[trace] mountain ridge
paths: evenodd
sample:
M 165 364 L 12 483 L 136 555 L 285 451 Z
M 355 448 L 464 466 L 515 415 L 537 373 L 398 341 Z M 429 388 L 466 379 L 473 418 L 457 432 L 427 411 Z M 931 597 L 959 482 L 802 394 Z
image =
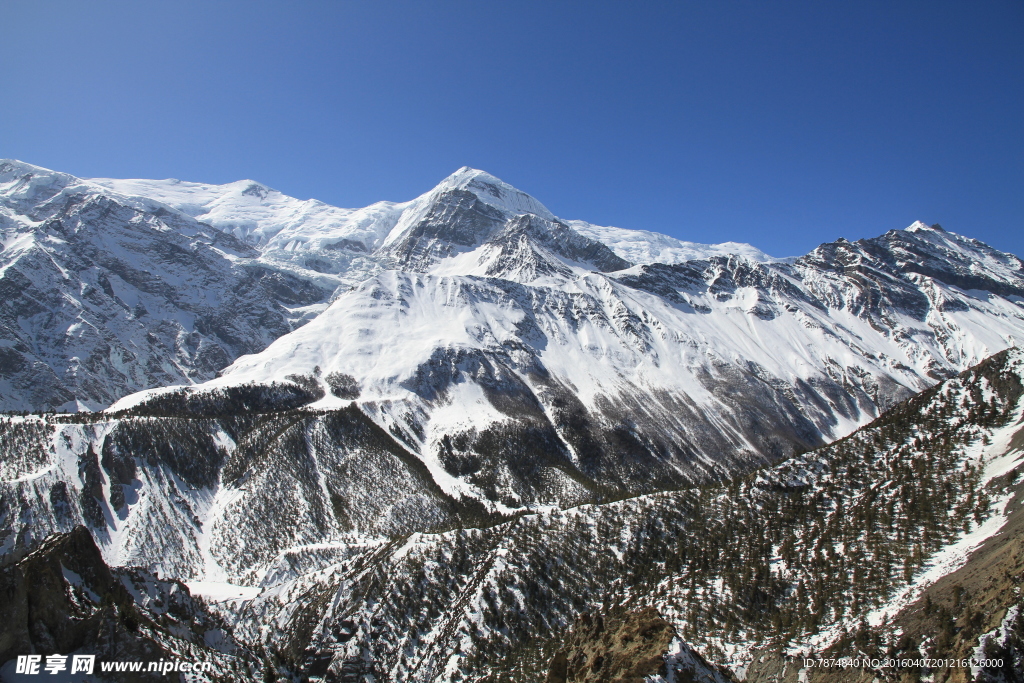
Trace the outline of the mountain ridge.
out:
M 453 224 L 446 226 L 439 203 L 460 193 L 492 215 L 495 230 L 514 215 L 533 215 L 542 220 L 555 219 L 540 202 L 483 172 L 463 167 L 424 195 L 405 203 L 381 202 L 362 209 L 341 209 L 312 200 L 296 200 L 254 181 L 239 181 L 220 186 L 179 181 L 83 179 L 13 160 L 4 160 L 0 192 L 0 275 L 23 300 L 9 306 L 3 367 L 11 385 L 0 379 L 0 406 L 10 410 L 95 410 L 141 388 L 207 380 L 241 353 L 251 352 L 314 317 L 327 306 L 331 292 L 347 289 L 388 268 L 412 265 L 420 250 L 439 249 L 442 257 L 480 246 L 486 236 L 452 247 Z M 227 337 L 208 334 L 194 322 L 196 302 L 163 301 L 138 308 L 139 293 L 132 291 L 126 300 L 111 289 L 126 269 L 139 272 L 161 296 L 202 298 L 202 292 L 189 293 L 184 272 L 201 282 L 203 269 L 224 273 L 222 288 L 231 289 L 235 309 L 252 309 L 264 329 L 235 330 Z M 58 221 L 75 211 L 79 236 L 89 234 L 101 259 L 85 262 L 64 248 L 61 235 L 44 235 L 46 221 Z M 151 309 L 152 316 L 170 319 L 165 332 L 154 342 L 145 336 L 153 332 L 131 318 Z M 98 339 L 79 349 L 65 341 L 79 317 L 88 328 L 97 330 Z M 26 338 L 18 322 L 45 300 L 43 325 Z M 409 231 L 420 231 L 440 209 L 442 238 L 415 238 Z M 564 263 L 542 255 L 533 257 L 535 269 L 564 271 Z M 22 273 L 14 262 L 34 253 L 37 262 Z M 82 294 L 101 290 L 97 304 L 102 310 L 92 310 Z M 210 348 L 203 361 L 193 360 L 196 344 Z M 220 321 L 233 315 L 207 311 L 199 317 Z M 80 208 L 90 202 L 105 206 L 86 216 Z M 621 265 L 611 253 L 604 254 L 605 262 Z M 607 246 L 592 241 L 590 249 L 607 250 Z M 107 334 L 108 321 L 120 330 Z M 85 366 L 93 373 L 82 379 Z M 284 319 L 270 322 L 266 315 Z

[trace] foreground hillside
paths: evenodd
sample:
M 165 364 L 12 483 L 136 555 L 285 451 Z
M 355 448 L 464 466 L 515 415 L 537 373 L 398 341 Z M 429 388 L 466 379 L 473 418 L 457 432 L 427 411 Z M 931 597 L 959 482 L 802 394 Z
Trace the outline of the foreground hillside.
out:
M 162 579 L 140 568 L 108 568 L 86 528 L 79 526 L 70 532 L 51 536 L 28 556 L 14 562 L 7 556 L 0 564 L 0 622 L 4 625 L 0 637 L 0 681 L 33 680 L 27 676 L 17 676 L 17 656 L 77 653 L 99 655 L 92 667 L 100 680 L 146 680 L 149 676 L 126 674 L 101 674 L 113 662 L 185 661 L 198 672 L 224 672 L 228 680 L 250 680 L 262 671 L 262 662 L 231 638 L 231 629 L 222 617 L 208 612 L 201 598 L 193 597 L 184 585 L 172 579 Z M 225 680 L 224 676 L 202 675 L 192 680 Z
M 280 671 L 350 681 L 541 681 L 579 614 L 654 607 L 676 634 L 667 654 L 692 661 L 689 647 L 753 680 L 772 680 L 784 670 L 791 680 L 800 654 L 854 654 L 948 657 L 1001 653 L 1009 671 L 1019 671 L 1020 633 L 1015 617 L 1021 579 L 1020 488 L 1024 379 L 1024 354 L 1014 348 L 899 405 L 845 439 L 730 484 L 685 489 L 595 505 L 523 515 L 480 529 L 467 522 L 472 511 L 453 501 L 425 523 L 461 527 L 434 534 L 394 530 L 384 538 L 352 538 L 302 545 L 300 538 L 270 561 L 263 539 L 286 531 L 244 527 L 256 519 L 300 519 L 307 511 L 281 508 L 281 499 L 322 509 L 318 514 L 331 518 L 328 503 L 289 495 L 253 508 L 249 519 L 231 518 L 241 528 L 223 556 L 237 581 L 259 586 L 258 596 L 218 603 L 238 640 Z M 181 492 L 159 500 L 148 494 L 146 518 L 164 520 L 136 533 L 159 551 L 130 560 L 163 567 L 165 575 L 197 574 L 198 565 L 163 566 L 184 544 L 178 529 L 193 529 L 197 535 L 196 563 L 218 544 L 202 541 L 203 519 L 173 518 L 184 511 Z M 133 443 L 165 461 L 135 471 L 150 482 L 183 480 L 201 488 L 203 472 L 189 471 L 163 441 Z M 24 444 L 57 427 L 7 419 L 5 437 Z M 54 484 L 48 491 L 54 521 L 81 504 L 68 487 Z M 355 430 L 371 440 L 385 435 L 353 409 L 347 425 L 335 423 L 334 432 Z M 92 456 L 108 471 L 129 466 L 112 444 Z M 7 487 L 5 520 L 11 520 L 14 500 L 36 506 L 32 518 L 42 521 L 44 506 Z M 285 438 L 290 421 L 305 419 L 299 411 L 284 411 L 275 415 L 277 429 L 260 438 Z M 846 680 L 868 680 L 894 671 L 845 671 Z M 97 518 L 91 533 L 109 543 L 113 529 Z M 209 418 L 193 418 L 190 431 L 203 440 L 203 425 Z M 307 492 L 330 484 L 322 478 L 307 481 Z M 22 522 L 20 537 L 45 532 Z M 101 474 L 91 494 L 105 494 L 107 483 Z M 287 492 L 290 473 L 274 471 Z M 131 424 L 159 424 L 157 418 L 137 418 Z M 837 680 L 812 670 L 810 680 Z

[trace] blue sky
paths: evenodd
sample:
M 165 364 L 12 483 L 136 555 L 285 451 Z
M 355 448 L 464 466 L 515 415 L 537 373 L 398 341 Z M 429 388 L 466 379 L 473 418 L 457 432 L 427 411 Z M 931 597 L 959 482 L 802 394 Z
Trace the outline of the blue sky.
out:
M 7 0 L 1 9 L 0 154 L 82 176 L 178 178 L 219 183 L 250 177 L 295 196 L 346 206 L 413 198 L 462 165 L 481 168 L 534 195 L 559 216 L 630 228 L 651 229 L 698 242 L 747 241 L 777 256 L 804 253 L 822 241 L 873 236 L 921 219 L 1024 256 L 1024 8 L 1020 0 L 965 2 L 603 2 L 423 0 L 415 2 L 155 2 Z

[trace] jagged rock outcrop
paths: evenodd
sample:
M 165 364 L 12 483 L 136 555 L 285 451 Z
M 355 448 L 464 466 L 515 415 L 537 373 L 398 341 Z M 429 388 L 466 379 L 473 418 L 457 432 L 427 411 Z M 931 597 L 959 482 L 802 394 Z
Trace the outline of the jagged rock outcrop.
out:
M 563 639 L 561 647 L 551 661 L 544 683 L 643 683 L 654 680 L 676 683 L 730 683 L 734 680 L 728 671 L 707 662 L 699 654 L 677 640 L 672 626 L 659 615 L 656 609 L 650 607 L 636 610 L 617 609 L 582 615 Z
M 258 675 L 262 667 L 258 659 L 234 640 L 227 622 L 207 612 L 203 604 L 192 598 L 186 586 L 175 580 L 162 580 L 145 570 L 107 567 L 87 528 L 79 526 L 69 532 L 48 537 L 37 549 L 18 561 L 7 558 L 8 563 L 0 569 L 0 672 L 13 676 L 14 659 L 20 655 L 48 655 L 73 653 L 98 655 L 93 674 L 100 680 L 149 680 L 152 674 L 102 674 L 101 665 L 104 661 L 154 661 L 174 658 L 200 664 L 209 661 L 217 674 L 241 680 Z

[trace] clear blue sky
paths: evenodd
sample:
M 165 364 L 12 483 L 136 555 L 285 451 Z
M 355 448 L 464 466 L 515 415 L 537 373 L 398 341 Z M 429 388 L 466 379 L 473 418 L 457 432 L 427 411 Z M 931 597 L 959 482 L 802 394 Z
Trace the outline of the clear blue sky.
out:
M 82 176 L 177 178 L 218 183 L 251 177 L 292 195 L 347 206 L 413 198 L 462 165 L 483 168 L 537 197 L 558 215 L 608 225 L 655 230 L 698 242 L 747 241 L 777 256 L 802 253 L 827 240 L 873 236 L 920 218 L 1024 256 L 1024 4 L 1020 0 L 896 2 L 731 2 L 387 1 L 195 2 L 6 0 L 0 7 L 0 154 Z

